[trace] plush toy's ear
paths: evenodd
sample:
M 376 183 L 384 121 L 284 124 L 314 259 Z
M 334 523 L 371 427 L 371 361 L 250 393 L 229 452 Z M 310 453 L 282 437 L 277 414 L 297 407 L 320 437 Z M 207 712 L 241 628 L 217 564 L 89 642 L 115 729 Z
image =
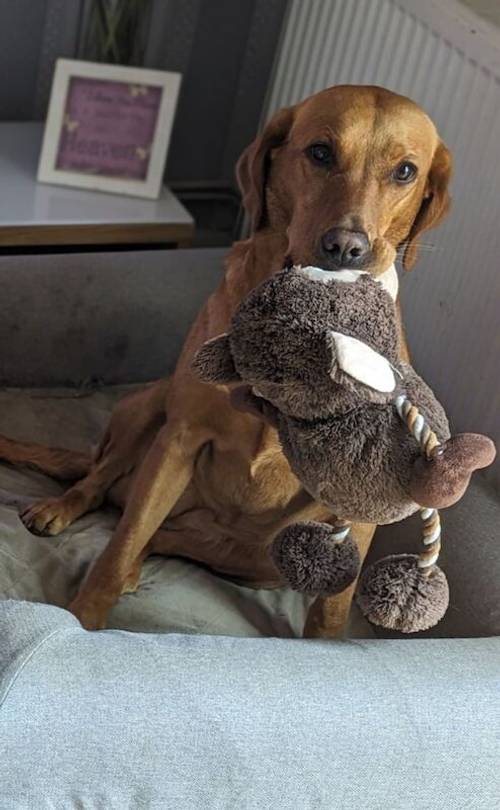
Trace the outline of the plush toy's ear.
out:
M 331 375 L 336 382 L 341 382 L 342 373 L 375 391 L 383 393 L 392 393 L 396 386 L 396 379 L 391 365 L 387 359 L 375 351 L 365 343 L 357 339 L 329 329 L 326 338 L 327 344 L 330 348 L 332 360 Z
M 403 265 L 406 271 L 412 269 L 417 259 L 418 247 L 418 237 L 425 231 L 436 226 L 445 216 L 448 210 L 450 202 L 448 186 L 451 177 L 452 167 L 451 153 L 441 141 L 436 149 L 429 173 L 423 199 L 419 210 L 414 220 L 407 238 L 403 258 Z
M 285 140 L 293 122 L 294 108 L 290 107 L 278 111 L 265 127 L 263 131 L 245 150 L 238 161 L 236 168 L 236 174 L 242 197 L 244 206 L 250 218 L 252 230 L 256 230 L 263 226 L 265 219 L 265 190 L 269 166 L 269 158 L 271 150 L 279 146 Z
M 231 352 L 228 333 L 224 333 L 216 337 L 205 343 L 195 356 L 192 365 L 193 371 L 200 380 L 207 382 L 224 384 L 242 381 L 234 365 L 233 358 Z

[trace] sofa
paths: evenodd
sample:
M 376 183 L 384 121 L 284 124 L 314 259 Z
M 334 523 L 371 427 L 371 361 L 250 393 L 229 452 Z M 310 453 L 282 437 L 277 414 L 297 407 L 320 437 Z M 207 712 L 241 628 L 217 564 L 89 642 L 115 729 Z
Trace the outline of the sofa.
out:
M 64 609 L 18 601 L 0 602 L 0 804 L 1 810 L 79 808 L 185 810 L 258 810 L 262 808 L 346 810 L 429 810 L 433 808 L 491 810 L 500 805 L 500 639 L 302 641 L 286 639 L 177 634 L 145 634 L 114 630 L 89 633 Z

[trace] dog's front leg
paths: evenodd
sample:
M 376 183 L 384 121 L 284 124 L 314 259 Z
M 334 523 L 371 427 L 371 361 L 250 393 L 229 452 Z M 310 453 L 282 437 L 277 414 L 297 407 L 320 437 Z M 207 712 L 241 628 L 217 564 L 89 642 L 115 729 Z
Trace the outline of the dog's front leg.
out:
M 138 471 L 128 497 L 124 513 L 110 542 L 93 566 L 69 608 L 87 629 L 99 629 L 105 626 L 107 613 L 119 598 L 132 568 L 155 532 L 169 513 L 189 483 L 192 476 L 196 457 L 200 448 L 209 438 L 208 431 L 185 424 L 168 422 L 159 432 Z

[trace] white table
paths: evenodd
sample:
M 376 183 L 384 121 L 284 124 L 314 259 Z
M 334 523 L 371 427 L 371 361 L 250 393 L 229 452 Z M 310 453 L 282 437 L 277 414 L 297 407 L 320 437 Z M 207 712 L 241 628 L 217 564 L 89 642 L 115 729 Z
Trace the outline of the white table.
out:
M 194 222 L 191 216 L 168 188 L 164 187 L 159 200 L 146 200 L 139 198 L 60 187 L 38 183 L 36 176 L 44 124 L 30 122 L 14 123 L 0 123 L 0 247 L 62 245 L 164 243 L 175 247 L 189 245 L 194 232 Z

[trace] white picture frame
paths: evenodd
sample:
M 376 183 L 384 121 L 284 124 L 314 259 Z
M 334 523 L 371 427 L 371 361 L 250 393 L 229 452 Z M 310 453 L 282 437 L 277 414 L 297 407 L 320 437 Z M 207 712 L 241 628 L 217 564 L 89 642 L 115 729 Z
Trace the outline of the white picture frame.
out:
M 181 81 L 181 74 L 177 73 L 65 59 L 57 59 L 38 169 L 37 178 L 39 182 L 155 199 L 159 196 Z M 117 89 L 123 96 L 123 85 L 127 86 L 131 94 L 145 94 L 152 89 L 158 107 L 148 113 L 150 120 L 156 114 L 152 141 L 147 149 L 137 146 L 136 151 L 142 150 L 140 156 L 147 152 L 147 165 L 143 178 L 103 174 L 103 167 L 74 170 L 60 165 L 63 134 L 69 140 L 68 127 L 78 128 L 81 124 L 72 121 L 66 111 L 71 101 L 69 90 L 73 78 L 92 80 L 87 86 L 96 88 L 99 81 L 117 83 Z M 98 139 L 93 141 L 81 141 L 80 146 L 91 143 L 94 149 L 99 148 Z M 117 146 L 104 143 L 100 144 L 101 154 L 107 147 L 116 150 Z M 82 128 L 91 126 L 88 116 L 82 124 Z M 104 102 L 99 101 L 99 108 L 102 112 Z M 155 89 L 160 88 L 161 96 Z M 75 144 L 76 133 L 72 138 Z

